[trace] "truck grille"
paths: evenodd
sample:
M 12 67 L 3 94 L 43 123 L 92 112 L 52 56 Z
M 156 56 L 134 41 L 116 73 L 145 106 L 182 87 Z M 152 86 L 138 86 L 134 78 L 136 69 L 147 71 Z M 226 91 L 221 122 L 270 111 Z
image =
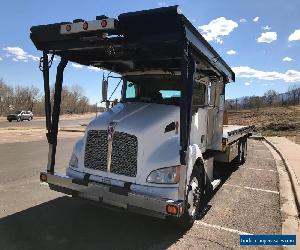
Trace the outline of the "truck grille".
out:
M 133 177 L 135 177 L 137 173 L 137 154 L 138 144 L 136 136 L 121 132 L 115 131 L 113 136 L 111 166 L 111 172 L 117 174 Z M 107 136 L 107 130 L 88 130 L 86 145 L 85 149 L 84 164 L 86 168 L 94 169 L 96 170 L 107 171 L 107 151 L 108 147 Z

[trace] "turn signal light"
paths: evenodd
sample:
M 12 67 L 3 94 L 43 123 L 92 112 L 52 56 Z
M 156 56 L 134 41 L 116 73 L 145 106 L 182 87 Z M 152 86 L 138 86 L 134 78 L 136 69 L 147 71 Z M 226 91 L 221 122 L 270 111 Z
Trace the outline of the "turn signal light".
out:
M 41 173 L 40 176 L 40 181 L 43 182 L 47 182 L 47 175 L 45 173 Z
M 169 214 L 173 215 L 177 215 L 178 214 L 178 210 L 177 206 L 171 205 L 167 205 L 166 208 L 166 212 Z

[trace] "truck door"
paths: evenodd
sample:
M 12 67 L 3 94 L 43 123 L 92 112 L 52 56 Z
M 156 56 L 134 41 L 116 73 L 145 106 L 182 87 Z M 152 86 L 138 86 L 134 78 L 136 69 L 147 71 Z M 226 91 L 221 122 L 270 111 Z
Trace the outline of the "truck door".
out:
M 204 152 L 206 148 L 207 132 L 207 118 L 206 99 L 207 87 L 205 83 L 205 81 L 196 80 L 194 84 L 193 94 L 192 107 L 192 113 L 191 136 L 191 144 L 197 144 L 201 151 Z
M 208 88 L 208 107 L 207 130 L 207 148 L 215 150 L 220 150 L 221 146 L 223 131 L 223 123 L 224 101 L 224 95 L 222 95 L 224 86 L 223 82 L 221 78 L 215 78 L 210 81 Z

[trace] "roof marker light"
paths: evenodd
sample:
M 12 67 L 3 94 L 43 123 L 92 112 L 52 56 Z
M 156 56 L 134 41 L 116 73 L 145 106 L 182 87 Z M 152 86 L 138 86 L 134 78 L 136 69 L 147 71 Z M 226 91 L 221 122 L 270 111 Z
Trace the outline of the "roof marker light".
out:
M 87 30 L 88 28 L 88 23 L 86 22 L 84 22 L 82 27 L 83 27 L 84 30 Z
M 72 25 L 68 24 L 66 26 L 66 31 L 69 31 L 67 32 L 71 31 L 71 26 Z
M 102 28 L 105 28 L 107 25 L 108 24 L 106 19 L 102 19 L 104 20 L 101 20 L 100 24 Z

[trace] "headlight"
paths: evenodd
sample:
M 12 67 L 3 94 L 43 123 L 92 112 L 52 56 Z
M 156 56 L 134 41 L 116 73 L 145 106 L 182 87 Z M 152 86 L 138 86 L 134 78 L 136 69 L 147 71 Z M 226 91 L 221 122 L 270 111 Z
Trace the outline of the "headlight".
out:
M 180 178 L 180 166 L 175 166 L 171 167 L 163 168 L 156 170 L 152 171 L 147 178 L 147 182 L 153 183 L 164 184 L 175 184 L 179 182 Z
M 73 168 L 78 168 L 78 158 L 77 157 L 73 152 L 70 160 L 69 165 L 69 166 Z

